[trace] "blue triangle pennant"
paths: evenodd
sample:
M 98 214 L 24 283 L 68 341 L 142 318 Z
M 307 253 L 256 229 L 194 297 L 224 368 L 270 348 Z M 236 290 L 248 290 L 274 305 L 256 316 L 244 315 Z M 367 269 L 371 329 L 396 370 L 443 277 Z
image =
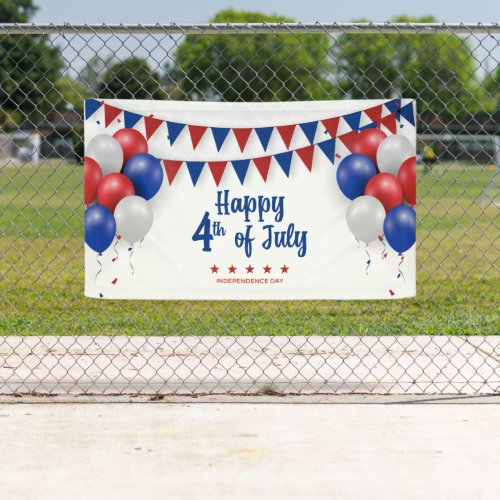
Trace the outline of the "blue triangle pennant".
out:
M 168 138 L 170 142 L 171 145 L 173 145 L 175 141 L 178 137 L 184 128 L 186 124 L 172 122 L 168 121 L 167 124 L 168 134 Z
M 124 111 L 124 124 L 125 128 L 133 128 L 142 117 L 142 115 L 135 113 L 130 112 L 128 111 Z
M 330 160 L 332 164 L 334 163 L 335 149 L 335 138 L 334 138 L 321 142 L 317 144 L 328 159 L 329 160 Z
M 367 129 L 373 128 L 377 128 L 377 124 L 375 121 L 364 126 L 359 128 L 359 130 L 360 132 Z
M 392 113 L 397 112 L 396 117 L 398 121 L 400 120 L 401 100 L 402 99 L 394 99 L 384 104 L 391 114 Z
M 318 123 L 317 121 L 313 121 L 315 122 L 300 123 L 299 125 L 311 145 L 314 141 L 314 139 Z
M 86 99 L 85 102 L 85 119 L 89 118 L 101 107 L 103 103 L 95 99 Z
M 400 113 L 411 125 L 415 126 L 415 120 L 414 113 L 413 102 L 412 102 L 402 107 Z
M 288 151 L 278 154 L 274 155 L 275 158 L 287 177 L 289 177 L 291 163 L 293 151 Z
M 266 152 L 274 127 L 262 127 L 260 128 L 255 128 L 255 131 L 261 143 L 264 150 Z
M 205 164 L 205 162 L 199 161 L 188 161 L 186 163 L 188 170 L 189 173 L 193 183 L 193 186 L 196 186 L 196 184 L 199 178 Z
M 213 135 L 217 150 L 220 151 L 230 130 L 229 128 L 212 127 L 211 130 Z
M 250 163 L 250 159 L 245 159 L 241 160 L 236 160 L 231 162 L 236 173 L 239 179 L 241 184 L 243 185 L 248 169 Z
M 356 112 L 345 115 L 343 117 L 352 130 L 356 130 L 360 128 L 359 127 L 361 116 L 361 111 L 357 112 Z

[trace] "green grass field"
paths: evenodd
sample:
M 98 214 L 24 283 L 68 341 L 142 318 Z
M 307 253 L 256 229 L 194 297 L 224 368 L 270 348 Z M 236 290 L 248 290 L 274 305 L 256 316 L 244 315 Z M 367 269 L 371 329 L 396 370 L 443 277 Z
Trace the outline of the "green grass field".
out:
M 41 335 L 338 335 L 408 335 L 431 334 L 474 335 L 497 334 L 499 322 L 498 223 L 499 207 L 492 202 L 481 204 L 480 197 L 493 174 L 486 166 L 440 165 L 433 174 L 424 175 L 419 171 L 418 196 L 417 298 L 398 301 L 291 301 L 280 302 L 158 301 L 100 301 L 83 297 L 83 236 L 82 167 L 69 165 L 55 161 L 37 168 L 29 166 L 0 168 L 0 277 L 0 334 Z

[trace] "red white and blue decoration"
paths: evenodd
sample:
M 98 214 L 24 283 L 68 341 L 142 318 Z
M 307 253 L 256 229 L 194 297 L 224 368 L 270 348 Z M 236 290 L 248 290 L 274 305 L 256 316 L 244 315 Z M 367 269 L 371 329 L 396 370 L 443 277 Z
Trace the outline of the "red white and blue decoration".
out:
M 218 299 L 222 300 L 325 299 L 394 299 L 414 296 L 416 291 L 415 260 L 416 222 L 415 101 L 408 99 L 274 103 L 216 103 L 87 99 L 85 105 L 84 201 L 85 205 L 85 295 L 92 297 L 114 299 Z

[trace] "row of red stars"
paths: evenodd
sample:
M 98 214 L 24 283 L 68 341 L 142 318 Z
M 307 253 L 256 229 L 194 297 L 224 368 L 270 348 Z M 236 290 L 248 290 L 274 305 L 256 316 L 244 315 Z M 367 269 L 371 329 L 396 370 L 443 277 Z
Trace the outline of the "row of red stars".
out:
M 250 265 L 245 267 L 247 274 L 252 274 L 256 268 Z M 236 274 L 237 267 L 233 265 L 227 268 L 230 274 Z M 210 269 L 212 273 L 218 274 L 220 268 L 214 264 Z M 267 265 L 262 268 L 265 274 L 271 274 L 272 268 Z M 285 265 L 280 267 L 282 275 L 288 273 L 289 267 Z

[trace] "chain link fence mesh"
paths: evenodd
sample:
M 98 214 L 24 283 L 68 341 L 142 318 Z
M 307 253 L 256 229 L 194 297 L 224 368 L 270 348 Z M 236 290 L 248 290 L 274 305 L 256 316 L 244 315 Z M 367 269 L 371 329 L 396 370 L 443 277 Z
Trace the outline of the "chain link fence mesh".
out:
M 500 29 L 499 25 L 345 24 L 290 24 L 110 26 L 0 25 L 0 393 L 86 394 L 135 393 L 357 393 L 497 393 L 500 386 L 500 343 L 498 339 L 499 244 L 499 91 Z M 386 98 L 398 96 L 417 98 L 420 165 L 418 169 L 417 298 L 398 301 L 317 301 L 259 302 L 179 301 L 97 301 L 83 297 L 83 226 L 82 109 L 84 97 L 243 101 Z

